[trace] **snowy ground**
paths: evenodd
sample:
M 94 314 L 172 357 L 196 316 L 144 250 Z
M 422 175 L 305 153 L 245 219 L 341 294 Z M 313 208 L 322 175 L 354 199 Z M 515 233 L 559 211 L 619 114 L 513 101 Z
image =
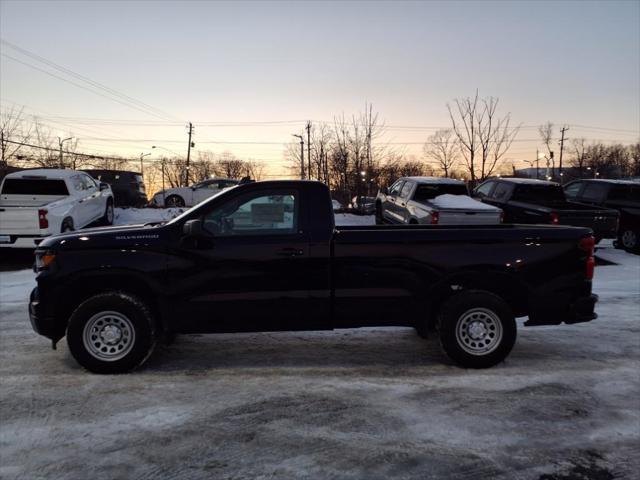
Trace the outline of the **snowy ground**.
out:
M 600 295 L 597 321 L 572 326 L 521 328 L 515 349 L 504 364 L 479 372 L 451 366 L 435 341 L 420 340 L 410 328 L 368 329 L 323 332 L 180 336 L 171 347 L 160 347 L 143 368 L 127 376 L 98 376 L 87 373 L 72 360 L 64 341 L 52 352 L 47 341 L 30 330 L 25 301 L 34 282 L 31 270 L 0 272 L 0 478 L 100 479 L 105 478 L 226 478 L 465 479 L 583 479 L 640 478 L 640 257 L 603 247 L 597 255 L 618 265 L 597 266 L 593 290 Z M 337 220 L 367 222 L 367 216 Z

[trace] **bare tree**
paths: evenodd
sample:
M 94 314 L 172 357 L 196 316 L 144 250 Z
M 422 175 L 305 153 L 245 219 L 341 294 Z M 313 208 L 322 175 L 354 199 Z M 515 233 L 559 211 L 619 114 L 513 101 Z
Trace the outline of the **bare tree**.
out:
M 547 169 L 551 168 L 550 169 L 551 177 L 554 177 L 555 173 L 555 163 L 553 157 L 553 152 L 551 147 L 553 140 L 553 130 L 554 124 L 549 121 L 541 126 L 539 126 L 538 130 L 540 137 L 542 141 L 545 145 L 547 149 Z
M 24 148 L 31 138 L 32 126 L 26 127 L 23 117 L 23 109 L 18 109 L 12 106 L 9 110 L 5 110 L 0 116 L 0 138 L 1 156 L 0 160 L 2 165 L 6 165 L 7 162 L 18 157 L 20 150 Z
M 243 161 L 237 158 L 230 152 L 226 151 L 221 154 L 220 158 L 216 161 L 215 168 L 216 174 L 229 178 L 241 178 L 246 171 L 245 166 Z
M 630 176 L 640 176 L 640 141 L 628 146 L 629 151 L 630 171 Z
M 248 160 L 244 162 L 245 174 L 254 180 L 259 181 L 263 179 L 266 166 L 263 162 L 252 160 Z
M 452 129 L 442 129 L 437 131 L 429 137 L 423 147 L 423 151 L 425 158 L 430 159 L 435 161 L 443 172 L 445 177 L 449 177 L 450 173 L 458 158 L 460 150 L 458 139 Z
M 476 172 L 475 156 L 479 146 L 479 140 L 477 128 L 478 118 L 478 91 L 476 90 L 475 96 L 454 100 L 456 108 L 455 112 L 448 103 L 447 106 L 452 123 L 453 130 L 459 142 L 460 149 L 471 177 L 471 181 L 475 184 Z
M 571 142 L 573 149 L 573 155 L 571 159 L 571 165 L 579 170 L 579 176 L 581 179 L 584 175 L 584 170 L 586 159 L 587 142 L 585 138 L 575 138 Z

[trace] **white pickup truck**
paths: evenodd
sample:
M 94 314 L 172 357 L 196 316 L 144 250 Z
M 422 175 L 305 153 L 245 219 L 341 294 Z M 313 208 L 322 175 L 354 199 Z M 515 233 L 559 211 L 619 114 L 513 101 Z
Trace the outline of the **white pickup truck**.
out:
M 45 236 L 80 229 L 99 220 L 108 225 L 113 224 L 114 214 L 113 192 L 108 184 L 98 182 L 85 173 L 72 170 L 44 169 L 18 171 L 4 177 L 0 189 L 0 248 L 34 248 Z

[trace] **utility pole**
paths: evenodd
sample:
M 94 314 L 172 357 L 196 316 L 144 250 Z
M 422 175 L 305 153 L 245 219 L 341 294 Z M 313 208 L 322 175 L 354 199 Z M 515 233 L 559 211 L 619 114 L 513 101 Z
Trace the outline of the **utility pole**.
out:
M 311 147 L 310 139 L 311 121 L 308 121 L 306 127 L 305 127 L 307 131 L 307 161 L 308 167 L 307 169 L 308 179 L 311 180 L 312 169 L 311 168 L 311 162 L 310 145 Z
M 301 152 L 300 151 L 301 159 L 301 167 L 300 174 L 301 180 L 305 180 L 304 161 L 304 139 L 302 135 L 295 134 L 291 134 L 295 137 L 299 138 L 300 140 Z
M 536 149 L 536 179 L 539 179 L 539 151 L 540 150 Z
M 185 173 L 186 181 L 185 186 L 189 186 L 189 179 L 190 159 L 190 151 L 192 146 L 194 146 L 191 139 L 192 137 L 193 126 L 191 122 L 189 122 L 188 146 L 186 162 L 186 175 Z
M 566 132 L 569 128 L 564 126 L 561 130 L 560 150 L 559 163 L 559 170 L 560 182 L 562 185 L 563 181 L 563 172 L 562 168 L 563 168 L 562 164 L 563 152 L 564 141 L 566 140 L 564 134 L 565 136 L 565 130 Z

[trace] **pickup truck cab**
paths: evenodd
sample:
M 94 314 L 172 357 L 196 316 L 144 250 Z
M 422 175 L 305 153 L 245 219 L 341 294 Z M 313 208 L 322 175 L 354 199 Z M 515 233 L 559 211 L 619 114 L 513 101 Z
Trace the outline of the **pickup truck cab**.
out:
M 44 238 L 51 235 L 82 228 L 99 220 L 108 225 L 113 224 L 114 214 L 113 194 L 108 184 L 98 182 L 84 172 L 69 170 L 47 169 L 24 170 L 7 175 L 0 184 L 0 248 L 33 248 Z
M 29 312 L 34 331 L 56 342 L 66 335 L 70 351 L 81 365 L 97 373 L 119 373 L 136 367 L 149 356 L 158 339 L 171 338 L 174 334 L 290 330 L 324 330 L 370 326 L 413 326 L 421 336 L 436 330 L 446 353 L 461 367 L 486 368 L 504 360 L 517 338 L 515 317 L 529 316 L 526 326 L 584 322 L 596 318 L 591 283 L 594 268 L 593 239 L 589 228 L 499 225 L 477 226 L 335 226 L 329 189 L 323 183 L 308 181 L 268 181 L 236 186 L 224 191 L 166 223 L 96 229 L 47 238 L 36 249 L 37 286 L 31 294 Z
M 605 179 L 584 179 L 571 182 L 564 186 L 564 192 L 569 201 L 617 210 L 620 216 L 616 246 L 632 252 L 640 252 L 640 181 L 632 181 Z
M 614 210 L 571 202 L 567 201 L 562 188 L 559 183 L 532 179 L 510 178 L 495 178 L 484 182 L 474 189 L 473 193 L 475 197 L 485 203 L 499 207 L 504 211 L 504 223 L 566 225 L 587 227 L 592 229 L 597 243 L 604 238 L 616 238 L 619 214 Z
M 448 178 L 430 177 L 404 177 L 399 179 L 388 189 L 382 189 L 376 200 L 376 223 L 425 224 L 468 225 L 497 224 L 502 222 L 502 209 L 471 199 L 466 184 L 462 181 Z

